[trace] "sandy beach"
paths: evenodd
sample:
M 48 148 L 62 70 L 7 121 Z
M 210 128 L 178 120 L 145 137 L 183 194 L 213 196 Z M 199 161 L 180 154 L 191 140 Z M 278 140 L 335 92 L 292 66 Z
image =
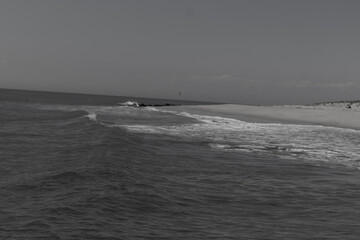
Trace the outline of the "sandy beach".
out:
M 185 106 L 171 107 L 167 108 L 169 109 L 182 112 L 187 112 L 195 114 L 208 115 L 213 115 L 231 118 L 249 122 L 264 123 L 280 123 L 303 124 L 309 124 L 353 129 L 360 130 L 360 102 L 338 102 L 336 103 L 328 103 L 316 104 L 307 106 L 301 105 L 266 106 L 256 106 L 232 104 L 210 105 Z

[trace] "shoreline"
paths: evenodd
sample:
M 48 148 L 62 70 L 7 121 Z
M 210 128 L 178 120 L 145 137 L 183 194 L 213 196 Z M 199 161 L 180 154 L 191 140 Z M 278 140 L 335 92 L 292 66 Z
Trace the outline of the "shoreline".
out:
M 217 105 L 194 105 L 167 107 L 161 107 L 164 109 L 172 110 L 180 112 L 187 112 L 192 114 L 207 115 L 231 118 L 247 122 L 260 123 L 276 123 L 289 124 L 312 125 L 316 125 L 341 128 L 348 128 L 356 130 L 360 130 L 360 107 L 347 108 L 341 105 L 308 105 L 310 106 L 298 105 L 270 106 L 255 106 L 231 104 L 221 104 Z

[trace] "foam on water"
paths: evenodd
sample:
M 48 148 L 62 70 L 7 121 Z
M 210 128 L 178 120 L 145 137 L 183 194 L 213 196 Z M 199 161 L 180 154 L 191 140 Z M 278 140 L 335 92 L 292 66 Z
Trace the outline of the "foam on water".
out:
M 126 106 L 139 107 L 139 104 L 137 102 L 133 101 L 127 101 L 123 103 L 119 103 L 119 105 Z
M 0 97 L 7 99 L 8 94 L 13 102 L 0 102 L 1 165 L 0 172 L 0 239 L 200 239 L 355 239 L 359 239 L 360 233 L 359 172 L 333 162 L 355 163 L 359 153 L 359 133 L 355 131 L 314 126 L 263 124 L 252 124 L 230 119 L 177 113 L 150 108 L 122 106 L 117 102 L 125 102 L 127 98 L 96 96 L 77 94 L 15 92 L 1 89 Z M 325 164 L 318 162 L 316 158 L 330 161 Z
M 130 131 L 140 133 L 169 135 L 197 140 L 206 140 L 212 148 L 224 151 L 240 152 L 275 155 L 285 159 L 303 159 L 329 162 L 338 164 L 342 164 L 360 169 L 360 132 L 355 130 L 310 125 L 278 124 L 250 123 L 233 119 L 214 116 L 207 116 L 185 113 L 187 112 L 173 113 L 178 115 L 196 119 L 200 121 L 199 123 L 182 124 L 183 125 L 155 126 L 138 124 L 128 125 L 121 125 Z
M 192 141 L 208 142 L 210 147 L 215 150 L 231 152 L 241 152 L 265 155 L 267 154 L 286 159 L 302 159 L 320 161 L 345 165 L 354 168 L 360 169 L 360 131 L 339 128 L 311 125 L 251 123 L 229 118 L 192 114 L 185 112 L 179 112 L 161 109 L 153 107 L 136 108 L 132 107 L 137 103 L 128 101 L 121 106 L 57 106 L 58 109 L 65 111 L 85 110 L 89 113 L 86 117 L 104 126 L 124 128 L 131 132 L 149 134 L 164 135 L 182 138 Z
M 94 113 L 89 113 L 91 114 L 86 115 L 86 117 L 93 121 L 97 121 L 97 115 Z

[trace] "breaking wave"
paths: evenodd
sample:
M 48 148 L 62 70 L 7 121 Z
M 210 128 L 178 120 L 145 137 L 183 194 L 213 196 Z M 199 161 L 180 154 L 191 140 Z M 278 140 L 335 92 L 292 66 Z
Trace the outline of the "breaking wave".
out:
M 275 155 L 287 159 L 306 159 L 343 164 L 360 169 L 360 132 L 355 130 L 311 125 L 250 123 L 234 119 L 215 116 L 207 116 L 192 114 L 182 112 L 180 113 L 173 113 L 178 115 L 196 119 L 199 123 L 195 123 L 176 125 L 165 125 L 161 126 L 141 125 L 134 124 L 122 126 L 130 131 L 134 132 L 150 134 L 167 135 L 191 139 L 194 141 L 208 141 L 211 148 L 223 151 L 242 152 L 260 154 L 266 154 Z
M 123 103 L 119 103 L 119 105 L 123 106 L 138 107 L 139 107 L 139 103 L 138 103 L 134 101 L 127 101 Z
M 91 113 L 84 116 L 86 117 L 93 121 L 97 121 L 97 115 L 95 113 Z

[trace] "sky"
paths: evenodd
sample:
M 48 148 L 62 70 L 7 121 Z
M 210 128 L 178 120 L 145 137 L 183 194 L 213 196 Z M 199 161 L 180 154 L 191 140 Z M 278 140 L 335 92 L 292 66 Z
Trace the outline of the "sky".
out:
M 222 102 L 261 105 L 284 104 L 305 104 L 317 102 L 360 99 L 360 1 L 354 0 L 161 0 L 0 0 L 0 88 L 39 90 L 160 98 Z

